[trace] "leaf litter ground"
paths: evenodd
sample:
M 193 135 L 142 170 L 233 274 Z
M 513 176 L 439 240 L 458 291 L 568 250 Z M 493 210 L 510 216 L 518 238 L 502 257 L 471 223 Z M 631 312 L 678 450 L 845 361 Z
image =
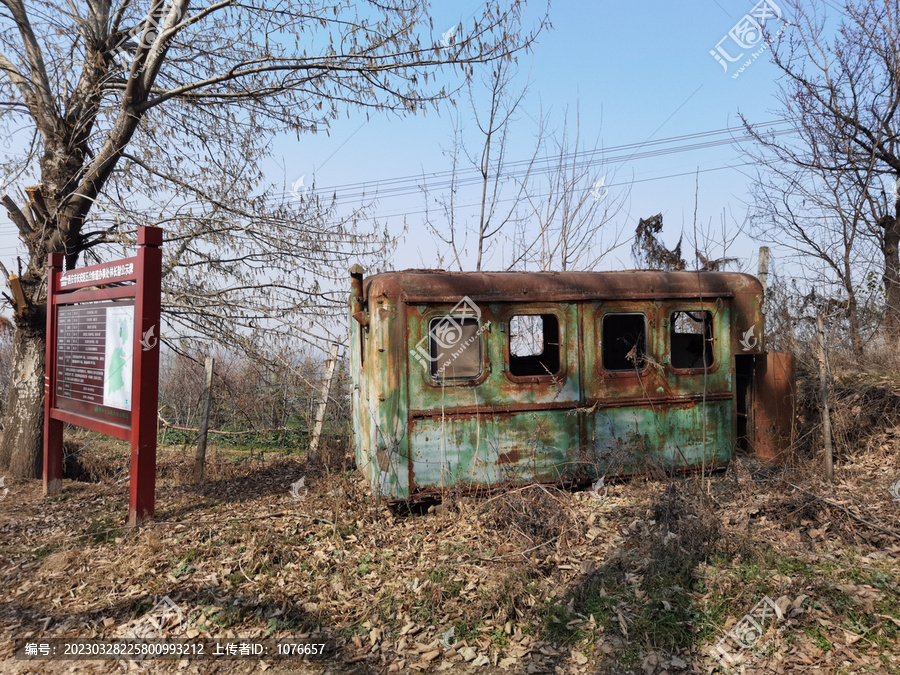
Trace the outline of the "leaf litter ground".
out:
M 7 492 L 0 502 L 0 626 L 8 640 L 0 656 L 0 673 L 126 672 L 116 661 L 18 661 L 12 658 L 14 638 L 67 637 L 125 638 L 161 598 L 168 596 L 182 611 L 182 621 L 162 627 L 168 637 L 288 638 L 328 644 L 326 661 L 152 661 L 131 671 L 203 673 L 291 672 L 312 673 L 711 673 L 718 667 L 708 653 L 766 597 L 779 609 L 740 653 L 745 673 L 899 673 L 900 656 L 900 505 L 888 490 L 900 476 L 896 441 L 841 466 L 835 484 L 826 485 L 800 467 L 772 473 L 745 460 L 711 476 L 670 477 L 661 472 L 577 493 L 534 484 L 496 495 L 450 495 L 442 505 L 400 514 L 376 500 L 346 461 L 314 465 L 277 453 L 247 457 L 224 449 L 212 451 L 204 484 L 188 484 L 192 460 L 188 448 L 163 448 L 159 454 L 156 519 L 131 531 L 124 524 L 128 493 L 126 453 L 122 445 L 84 434 L 70 448 L 80 480 L 65 480 L 62 494 L 44 500 L 39 481 L 6 482 Z

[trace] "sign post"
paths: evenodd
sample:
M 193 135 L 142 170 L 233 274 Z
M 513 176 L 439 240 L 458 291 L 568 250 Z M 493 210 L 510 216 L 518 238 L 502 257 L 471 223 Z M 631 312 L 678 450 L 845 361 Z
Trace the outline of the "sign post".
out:
M 63 455 L 63 423 L 69 423 L 131 442 L 129 524 L 134 525 L 153 516 L 154 508 L 160 329 L 162 229 L 143 227 L 138 230 L 138 252 L 136 257 L 62 272 L 62 253 L 50 253 L 48 268 L 47 328 L 43 480 L 45 496 L 55 494 L 61 490 Z

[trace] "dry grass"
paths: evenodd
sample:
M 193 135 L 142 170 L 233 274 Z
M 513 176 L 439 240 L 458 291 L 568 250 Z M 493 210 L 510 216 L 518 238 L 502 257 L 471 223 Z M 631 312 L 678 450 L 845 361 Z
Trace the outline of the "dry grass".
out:
M 185 609 L 185 622 L 171 634 L 232 635 L 287 637 L 314 633 L 329 644 L 330 661 L 312 668 L 332 672 L 454 672 L 671 673 L 709 670 L 706 651 L 764 596 L 782 600 L 793 622 L 753 659 L 749 671 L 778 667 L 783 672 L 896 673 L 900 655 L 900 539 L 885 531 L 900 531 L 900 510 L 887 489 L 899 477 L 900 440 L 876 424 L 861 438 L 870 451 L 840 454 L 835 485 L 822 484 L 815 458 L 775 473 L 740 469 L 707 477 L 642 477 L 610 485 L 605 496 L 532 485 L 485 497 L 459 497 L 430 513 L 395 514 L 373 496 L 340 450 L 332 448 L 313 464 L 275 452 L 236 453 L 226 448 L 210 449 L 208 478 L 201 486 L 188 483 L 193 448 L 171 447 L 160 450 L 156 520 L 132 531 L 124 527 L 127 458 L 122 445 L 83 434 L 69 447 L 100 482 L 65 481 L 62 495 L 43 500 L 38 482 L 7 482 L 11 492 L 0 506 L 0 629 L 13 638 L 30 634 L 113 637 L 124 634 L 165 594 Z M 86 672 L 111 672 L 111 663 L 79 662 Z M 310 490 L 295 499 L 289 487 L 303 475 Z M 462 655 L 469 648 L 491 664 L 475 668 Z M 8 650 L 0 654 L 1 672 L 17 672 Z M 191 662 L 186 672 L 214 672 L 209 662 Z M 177 664 L 156 662 L 151 672 L 175 672 Z M 256 665 L 228 662 L 230 673 Z
M 503 548 L 518 551 L 522 557 L 534 563 L 546 559 L 549 553 L 565 548 L 567 535 L 574 529 L 573 517 L 568 507 L 569 495 L 556 488 L 540 485 L 530 485 L 511 490 L 488 499 L 480 505 L 481 521 L 487 530 L 492 531 L 508 545 Z

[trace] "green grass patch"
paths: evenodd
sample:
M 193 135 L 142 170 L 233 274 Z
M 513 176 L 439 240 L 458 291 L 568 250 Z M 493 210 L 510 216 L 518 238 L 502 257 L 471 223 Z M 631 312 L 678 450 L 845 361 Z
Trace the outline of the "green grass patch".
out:
M 497 628 L 490 632 L 491 641 L 496 648 L 502 652 L 508 648 L 510 644 L 509 637 L 502 628 Z
M 432 603 L 427 600 L 421 600 L 414 605 L 412 609 L 412 619 L 417 622 L 427 626 L 431 625 L 435 622 L 437 617 Z
M 455 640 L 464 640 L 472 642 L 478 639 L 482 634 L 480 630 L 481 624 L 478 622 L 470 623 L 460 620 L 453 624 Z
M 822 632 L 818 626 L 812 626 L 805 629 L 805 633 L 818 648 L 825 652 L 831 651 L 832 644 Z
M 45 544 L 33 550 L 32 553 L 36 558 L 41 558 L 46 557 L 59 550 L 59 546 L 56 544 Z
M 808 579 L 816 576 L 816 571 L 812 566 L 804 561 L 794 558 L 776 558 L 773 562 L 773 566 L 782 574 L 790 577 L 801 576 Z
M 180 578 L 188 575 L 194 572 L 194 568 L 188 563 L 184 561 L 181 561 L 173 568 L 172 573 L 175 578 Z
M 204 610 L 205 616 L 205 621 L 198 622 L 197 626 L 199 630 L 214 632 L 213 626 L 224 630 L 241 623 L 243 618 L 243 612 L 241 607 L 211 607 Z
M 301 631 L 304 625 L 303 621 L 295 618 L 287 617 L 277 617 L 269 619 L 268 622 L 265 637 L 269 637 L 277 631 Z
M 104 516 L 106 517 L 94 519 L 85 530 L 82 536 L 90 539 L 93 543 L 98 544 L 106 543 L 113 541 L 121 535 L 121 527 L 117 527 L 114 522 L 116 522 L 112 516 Z
M 356 571 L 359 576 L 364 576 L 370 572 L 373 567 L 372 563 L 373 557 L 371 554 L 365 553 L 359 557 L 359 560 Z

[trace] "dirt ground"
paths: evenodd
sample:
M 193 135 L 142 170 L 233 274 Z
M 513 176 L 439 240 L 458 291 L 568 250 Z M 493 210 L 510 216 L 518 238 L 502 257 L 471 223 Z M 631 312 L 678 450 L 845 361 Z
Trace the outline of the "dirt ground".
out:
M 70 447 L 82 480 L 66 480 L 61 495 L 43 499 L 39 481 L 6 481 L 0 502 L 0 626 L 7 639 L 0 647 L 0 673 L 125 673 L 117 661 L 28 661 L 14 659 L 14 640 L 51 637 L 128 638 L 167 597 L 180 612 L 158 623 L 165 637 L 283 639 L 326 643 L 326 659 L 313 663 L 277 660 L 157 661 L 131 665 L 131 672 L 244 673 L 260 671 L 314 673 L 709 673 L 723 668 L 708 654 L 719 644 L 733 673 L 900 673 L 900 499 L 890 489 L 900 481 L 900 439 L 887 434 L 881 448 L 840 463 L 833 485 L 822 482 L 809 465 L 772 470 L 745 460 L 713 475 L 667 476 L 663 471 L 578 492 L 533 485 L 494 495 L 452 495 L 440 506 L 398 513 L 375 499 L 345 459 L 314 466 L 278 453 L 211 452 L 207 481 L 190 485 L 190 448 L 161 449 L 155 519 L 133 530 L 124 526 L 128 495 L 126 448 L 115 442 L 85 433 Z

